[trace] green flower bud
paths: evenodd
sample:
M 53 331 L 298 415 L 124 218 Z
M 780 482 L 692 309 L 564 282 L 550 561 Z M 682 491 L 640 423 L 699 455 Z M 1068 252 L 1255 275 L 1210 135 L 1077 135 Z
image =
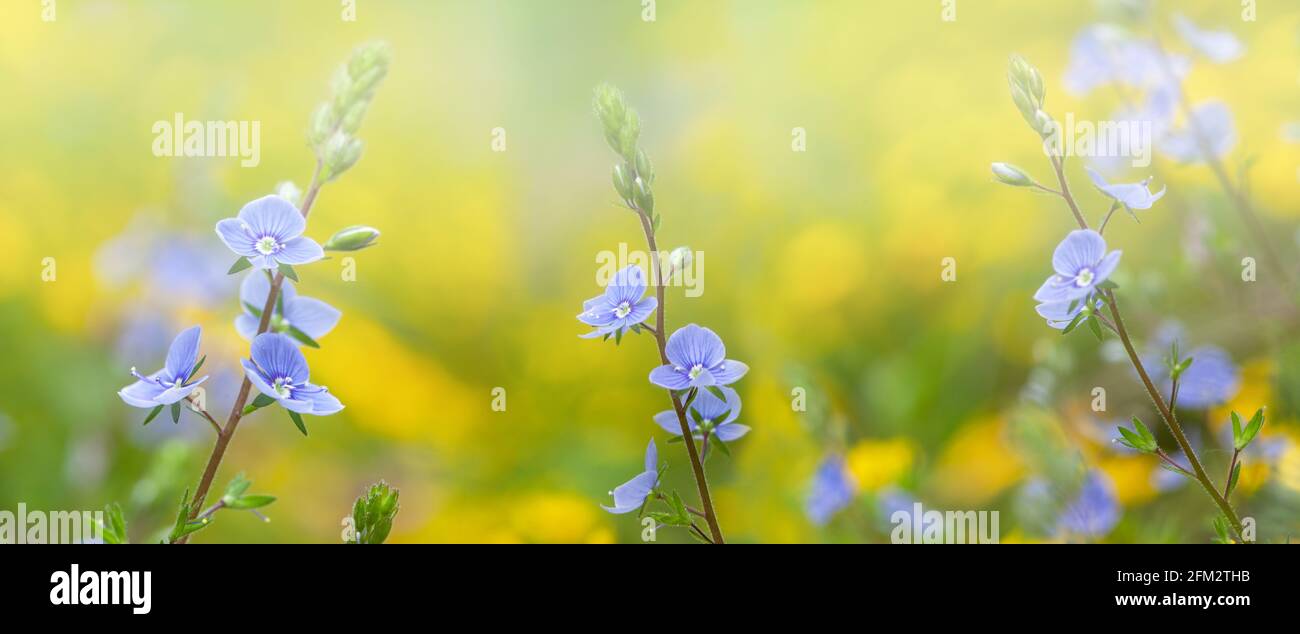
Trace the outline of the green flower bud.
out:
M 633 199 L 633 185 L 630 177 L 629 172 L 624 164 L 620 163 L 615 165 L 613 169 L 612 179 L 615 188 L 623 200 L 630 201 Z
M 654 168 L 652 163 L 644 151 L 645 150 L 636 149 L 635 164 L 637 174 L 649 183 L 653 185 L 654 179 Z
M 353 508 L 353 520 L 356 533 L 354 543 L 367 544 L 379 544 L 384 542 L 390 532 L 394 518 L 400 509 L 398 490 L 390 487 L 382 481 L 368 488 L 365 495 L 358 498 Z
M 385 75 L 392 60 L 392 49 L 385 41 L 377 41 L 365 44 L 355 49 L 348 62 L 347 69 L 348 74 L 354 79 L 360 78 L 372 70 L 379 69 Z
M 641 128 L 640 123 L 639 115 L 634 109 L 629 109 L 626 114 L 624 122 L 620 130 L 619 137 L 619 148 L 616 150 L 630 163 L 635 163 L 637 150 L 637 145 Z
M 284 181 L 276 185 L 274 193 L 288 201 L 296 207 L 298 206 L 300 201 L 302 192 L 292 181 Z
M 653 216 L 654 206 L 654 197 L 651 189 L 642 178 L 638 177 L 634 182 L 633 193 L 633 199 L 635 203 L 640 210 L 648 215 Z
M 1021 114 L 1024 120 L 1037 130 L 1035 118 L 1038 109 L 1031 99 L 1020 86 L 1013 84 L 1010 88 L 1011 95 L 1014 103 Z
M 330 104 L 326 103 L 317 107 L 311 118 L 309 133 L 309 141 L 313 147 L 318 148 L 330 138 L 336 126 L 333 108 Z
M 329 251 L 356 251 L 371 246 L 380 235 L 380 231 L 372 227 L 361 225 L 354 225 L 339 230 L 323 245 L 323 249 Z
M 1019 55 L 1013 55 L 1010 60 L 1008 70 L 1008 80 L 1011 85 L 1019 87 L 1027 96 L 1033 99 L 1033 105 L 1036 110 L 1043 107 L 1045 99 L 1045 85 L 1041 75 L 1037 69 L 1023 57 Z
M 679 246 L 671 251 L 668 258 L 669 268 L 670 273 L 683 270 L 691 265 L 693 261 L 693 253 L 687 246 Z
M 991 169 L 995 177 L 1001 182 L 1008 185 L 1021 187 L 1034 185 L 1035 181 L 1022 170 L 1014 165 L 1003 163 L 992 163 Z
M 344 113 L 340 125 L 340 129 L 349 134 L 355 134 L 359 129 L 370 103 L 368 99 L 356 103 Z
M 332 136 L 323 150 L 323 159 L 325 166 L 326 180 L 332 180 L 348 170 L 356 163 L 362 152 L 363 144 L 359 139 L 350 136 L 340 130 Z

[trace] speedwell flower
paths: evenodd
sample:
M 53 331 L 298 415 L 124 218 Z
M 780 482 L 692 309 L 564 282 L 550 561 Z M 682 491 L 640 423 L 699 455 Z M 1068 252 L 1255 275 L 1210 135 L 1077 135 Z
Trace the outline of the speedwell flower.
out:
M 1143 210 L 1148 209 L 1166 193 L 1167 186 L 1153 194 L 1149 189 L 1150 177 L 1138 183 L 1125 183 L 1109 184 L 1098 172 L 1088 167 L 1086 170 L 1095 187 L 1105 195 L 1132 210 Z
M 687 420 L 689 428 L 697 439 L 702 439 L 705 434 L 713 434 L 719 441 L 730 442 L 743 436 L 751 429 L 747 426 L 735 423 L 741 408 L 741 401 L 736 390 L 723 386 L 720 390 L 727 399 L 720 399 L 708 390 L 700 391 L 690 405 Z M 656 414 L 653 418 L 656 423 L 669 433 L 677 436 L 681 435 L 680 423 L 674 410 L 667 410 Z
M 721 386 L 731 384 L 747 374 L 748 366 L 741 362 L 725 358 L 726 352 L 723 341 L 711 330 L 692 323 L 672 333 L 667 343 L 665 353 L 670 363 L 651 370 L 649 378 L 653 384 L 672 390 L 681 390 L 693 387 Z
M 836 514 L 851 503 L 856 493 L 856 483 L 847 469 L 843 458 L 836 454 L 828 454 L 819 465 L 813 478 L 811 491 L 806 502 L 805 511 L 810 520 L 817 526 L 823 526 Z
M 1113 484 L 1107 475 L 1098 469 L 1090 471 L 1077 495 L 1062 512 L 1058 520 L 1058 529 L 1068 535 L 1074 535 L 1094 539 L 1102 538 L 1112 530 L 1119 521 L 1120 511 Z
M 196 381 L 191 380 L 197 369 L 201 327 L 195 326 L 180 333 L 173 341 L 168 351 L 164 368 L 148 376 L 143 376 L 132 367 L 131 372 L 138 380 L 117 392 L 123 401 L 134 407 L 152 409 L 160 406 L 173 404 L 186 398 L 201 384 L 208 379 L 207 375 Z
M 603 509 L 615 514 L 622 514 L 635 511 L 642 507 L 646 499 L 653 491 L 658 484 L 659 477 L 657 448 L 652 437 L 649 443 L 645 456 L 645 470 L 610 492 L 613 497 L 614 503 L 613 507 L 602 505 Z
M 1157 147 L 1161 152 L 1178 161 L 1187 164 L 1206 162 L 1208 153 L 1210 159 L 1220 158 L 1229 153 L 1236 144 L 1237 140 L 1232 114 L 1227 105 L 1220 101 L 1212 100 L 1194 107 L 1188 119 L 1181 127 L 1170 130 L 1157 141 Z
M 642 270 L 637 265 L 631 265 L 617 272 L 606 288 L 604 294 L 585 301 L 583 306 L 584 311 L 576 317 L 584 323 L 597 329 L 581 337 L 592 338 L 621 333 L 632 326 L 645 321 L 657 306 L 656 297 L 644 297 L 647 287 Z
M 343 404 L 324 387 L 309 383 L 309 371 L 304 355 L 291 338 L 280 333 L 263 333 L 254 339 L 251 348 L 251 360 L 241 360 L 250 381 L 263 394 L 278 402 L 286 409 L 296 413 L 322 416 L 335 413 L 343 409 Z
M 289 333 L 291 329 L 296 329 L 314 340 L 318 340 L 333 329 L 341 317 L 340 311 L 322 301 L 313 298 L 298 296 L 290 280 L 283 280 L 280 295 L 271 318 L 269 332 Z M 244 313 L 236 317 L 234 326 L 241 336 L 251 341 L 257 334 L 260 318 L 254 311 L 260 311 L 265 307 L 271 284 L 263 270 L 252 270 L 240 285 L 240 298 Z
M 1245 51 L 1245 47 L 1235 35 L 1229 31 L 1202 30 L 1193 22 L 1182 14 L 1175 14 L 1174 19 L 1175 29 L 1186 43 L 1198 53 L 1215 63 L 1228 63 L 1241 57 Z
M 306 228 L 306 221 L 295 207 L 281 196 L 269 195 L 246 204 L 240 211 L 237 218 L 229 218 L 219 221 L 216 226 L 216 232 L 225 244 L 235 253 L 248 259 L 253 266 L 263 269 L 277 269 L 281 263 L 291 265 L 302 265 L 322 259 L 324 255 L 322 247 L 311 239 L 301 235 Z
M 1084 308 L 1085 303 L 1077 300 L 1046 303 L 1042 303 L 1036 306 L 1036 312 L 1047 321 L 1049 327 L 1059 330 L 1065 329 Z M 1102 304 L 1101 299 L 1094 299 L 1094 311 L 1100 311 Z
M 1056 273 L 1050 276 L 1034 295 L 1034 299 L 1042 303 L 1070 302 L 1082 299 L 1089 295 L 1114 272 L 1120 259 L 1121 251 L 1106 252 L 1106 243 L 1100 234 L 1092 230 L 1076 230 L 1069 233 L 1056 249 L 1053 256 L 1053 267 Z

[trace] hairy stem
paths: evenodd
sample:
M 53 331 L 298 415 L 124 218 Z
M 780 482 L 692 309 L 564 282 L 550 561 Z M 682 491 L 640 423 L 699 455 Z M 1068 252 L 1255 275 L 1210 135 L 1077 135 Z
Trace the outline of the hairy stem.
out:
M 703 514 L 712 536 L 711 542 L 717 544 L 725 543 L 714 509 L 704 467 L 692 433 L 687 422 L 687 413 L 678 395 L 669 390 L 669 394 L 680 425 L 680 429 L 687 449 L 703 510 Z M 656 323 L 653 332 L 662 364 L 667 364 L 665 326 L 665 287 L 660 265 L 659 253 L 652 223 L 647 213 L 640 209 L 633 207 L 641 222 L 651 257 L 651 264 L 657 302 Z
M 224 427 L 219 430 L 217 438 L 194 495 L 190 520 L 195 519 L 199 514 L 226 451 L 242 418 L 252 387 L 251 381 L 245 376 Z M 275 275 L 265 304 L 261 313 L 257 334 L 264 334 L 269 328 L 270 322 L 285 276 L 280 272 Z M 320 179 L 323 163 L 318 160 L 310 185 L 306 193 L 300 210 L 303 217 L 307 217 L 323 184 Z M 182 544 L 188 541 L 188 535 L 177 542 Z
M 1241 536 L 1242 528 L 1241 523 L 1235 511 L 1208 476 L 1176 418 L 1152 382 L 1132 344 L 1119 311 L 1118 303 L 1113 292 L 1108 291 L 1105 295 L 1120 339 L 1149 396 L 1156 406 L 1190 464 L 1196 479 L 1223 513 L 1235 531 Z
M 1242 534 L 1241 523 L 1235 511 L 1224 496 L 1220 495 L 1216 487 L 1205 471 L 1173 413 L 1151 380 L 1128 335 L 1115 295 L 1112 291 L 1104 291 L 1103 296 L 1111 312 L 1113 329 L 1119 337 L 1134 368 L 1137 372 L 1150 398 L 1155 404 L 1162 418 L 1175 438 L 1176 442 L 1187 457 L 1192 467 L 1195 478 L 1215 502 L 1238 535 Z M 1061 182 L 1061 196 L 1067 203 L 1074 214 L 1075 218 L 1081 229 L 1089 228 L 1069 190 L 1063 171 L 1062 161 L 1053 157 L 1052 163 Z

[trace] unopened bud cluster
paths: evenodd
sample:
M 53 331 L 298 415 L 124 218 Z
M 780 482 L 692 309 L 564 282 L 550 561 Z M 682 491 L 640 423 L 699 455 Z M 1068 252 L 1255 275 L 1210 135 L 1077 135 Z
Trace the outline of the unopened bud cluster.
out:
M 595 91 L 594 108 L 601 123 L 608 144 L 620 156 L 621 161 L 613 166 L 612 179 L 615 190 L 628 206 L 645 214 L 656 229 L 659 223 L 659 217 L 655 210 L 655 203 L 653 189 L 654 167 L 644 150 L 638 147 L 638 143 L 641 125 L 638 113 L 626 105 L 622 92 L 612 85 L 602 84 Z
M 331 83 L 332 95 L 329 100 L 319 105 L 312 116 L 309 134 L 310 143 L 323 167 L 322 177 L 327 181 L 332 180 L 353 166 L 362 154 L 363 143 L 355 136 L 378 87 L 386 75 L 391 61 L 391 50 L 387 43 L 376 42 L 359 47 L 345 66 L 338 71 Z

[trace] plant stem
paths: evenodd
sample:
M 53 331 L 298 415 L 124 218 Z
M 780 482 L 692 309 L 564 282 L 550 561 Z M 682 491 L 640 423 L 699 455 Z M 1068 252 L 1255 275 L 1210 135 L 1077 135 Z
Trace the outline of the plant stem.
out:
M 211 415 L 206 409 L 199 407 L 193 396 L 187 396 L 185 400 L 191 404 L 193 411 L 199 414 L 209 422 L 219 436 L 222 432 L 222 429 L 220 425 Z
M 251 381 L 245 376 L 224 428 L 219 429 L 217 438 L 194 495 L 190 520 L 195 519 L 199 514 L 226 451 L 242 418 L 244 408 L 248 400 L 252 386 Z M 280 272 L 275 275 L 265 304 L 262 310 L 257 334 L 263 334 L 269 329 L 270 321 L 285 275 Z M 323 163 L 318 159 L 311 183 L 305 195 L 300 211 L 305 220 L 308 215 L 323 184 L 320 179 Z M 177 542 L 183 544 L 188 542 L 188 535 Z
M 1119 337 L 1132 364 L 1139 376 L 1150 398 L 1156 405 L 1158 410 L 1182 451 L 1187 457 L 1193 469 L 1195 478 L 1215 502 L 1236 532 L 1241 536 L 1242 528 L 1240 520 L 1232 507 L 1209 478 L 1171 410 L 1151 380 L 1134 347 L 1128 334 L 1113 291 L 1103 291 L 1103 296 L 1111 311 L 1114 330 Z M 1067 203 L 1081 229 L 1089 228 L 1069 190 L 1062 168 L 1062 162 L 1051 156 L 1053 166 L 1061 182 L 1061 196 Z
M 693 435 L 687 423 L 686 412 L 679 397 L 672 390 L 668 390 L 675 411 L 680 424 L 680 428 L 691 464 L 704 513 L 712 537 L 711 542 L 717 544 L 725 543 L 714 509 L 704 468 Z M 652 275 L 654 280 L 657 303 L 655 327 L 653 331 L 656 340 L 661 363 L 668 364 L 669 360 L 666 354 L 665 319 L 665 289 L 663 277 L 661 273 L 659 253 L 652 223 L 647 213 L 636 207 L 632 207 L 639 217 L 651 256 Z

